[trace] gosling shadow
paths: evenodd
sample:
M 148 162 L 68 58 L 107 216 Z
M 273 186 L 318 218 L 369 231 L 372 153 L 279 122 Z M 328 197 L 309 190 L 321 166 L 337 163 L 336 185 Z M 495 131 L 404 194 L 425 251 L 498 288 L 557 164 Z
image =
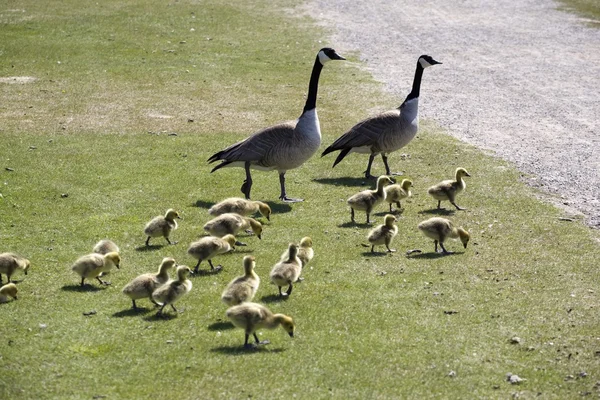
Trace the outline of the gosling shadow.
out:
M 112 314 L 112 317 L 118 318 L 131 317 L 142 315 L 145 315 L 155 309 L 153 308 L 151 309 L 143 307 L 139 307 L 135 309 L 134 308 L 130 308 L 119 311 Z
M 288 296 L 281 296 L 278 294 L 272 294 L 270 295 L 262 296 L 261 301 L 268 304 L 272 303 L 276 303 L 280 302 L 285 301 L 290 297 Z
M 454 215 L 456 210 L 448 209 L 444 209 L 432 208 L 434 209 L 423 210 L 418 212 L 418 214 L 439 215 L 449 216 L 450 215 Z
M 318 183 L 329 185 L 338 186 L 355 187 L 372 186 L 374 180 L 367 179 L 363 177 L 362 178 L 350 177 L 340 177 L 336 178 L 316 178 L 312 180 Z
M 376 251 L 376 252 L 367 251 L 361 253 L 363 257 L 373 258 L 376 257 L 383 257 L 393 253 L 385 252 L 380 252 Z
M 80 284 L 64 285 L 61 289 L 61 290 L 69 292 L 95 292 L 103 290 L 107 289 L 106 288 L 106 286 L 97 286 L 90 284 L 87 283 L 82 286 Z
M 253 347 L 247 348 L 243 346 L 221 346 L 211 349 L 211 353 L 212 352 L 218 353 L 226 355 L 238 356 L 252 354 L 260 352 L 273 353 L 280 353 L 286 350 L 282 348 L 269 349 L 265 344 Z
M 396 216 L 400 216 L 403 214 L 404 210 L 404 208 L 400 209 L 395 208 L 391 213 L 389 210 L 387 211 L 378 212 L 373 214 L 375 216 L 382 217 L 388 214 L 391 214 Z
M 208 330 L 211 331 L 220 331 L 234 329 L 235 327 L 231 322 L 227 321 L 218 321 L 208 326 Z
M 463 252 L 455 253 L 457 252 L 452 252 L 447 254 L 441 253 L 437 253 L 432 251 L 432 252 L 413 254 L 407 256 L 408 258 L 415 259 L 436 259 L 454 255 L 463 254 Z
M 151 315 L 144 317 L 143 319 L 150 322 L 159 321 L 169 321 L 178 317 L 178 313 L 171 312 L 169 313 L 165 313 L 161 314 L 155 313 Z
M 135 250 L 139 252 L 143 252 L 154 251 L 162 249 L 165 245 L 155 244 L 151 244 L 147 246 L 145 244 L 135 248 Z
M 202 200 L 197 200 L 193 205 L 199 208 L 203 208 L 208 209 L 212 207 L 212 206 L 216 204 L 215 202 L 211 202 Z
M 272 214 L 287 213 L 293 210 L 289 203 L 282 203 L 270 201 L 265 202 L 268 204 L 271 209 L 272 213 Z

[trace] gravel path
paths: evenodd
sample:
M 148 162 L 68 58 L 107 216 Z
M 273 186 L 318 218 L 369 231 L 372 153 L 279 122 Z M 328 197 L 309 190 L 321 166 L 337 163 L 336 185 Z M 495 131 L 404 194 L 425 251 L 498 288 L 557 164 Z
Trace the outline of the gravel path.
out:
M 583 213 L 591 226 L 600 228 L 600 30 L 586 26 L 580 17 L 556 10 L 558 4 L 548 0 L 499 0 L 482 2 L 478 0 L 425 0 L 405 2 L 394 0 L 351 1 L 347 0 L 309 0 L 306 9 L 309 14 L 334 30 L 332 44 L 342 54 L 346 51 L 358 51 L 375 78 L 385 83 L 388 90 L 398 96 L 398 103 L 381 107 L 388 108 L 399 105 L 410 90 L 417 57 L 426 53 L 445 64 L 425 71 L 421 93 L 420 112 L 422 118 L 435 120 L 457 138 L 480 147 L 494 151 L 497 155 L 516 164 L 521 171 L 533 175 L 532 184 L 559 196 L 557 203 Z

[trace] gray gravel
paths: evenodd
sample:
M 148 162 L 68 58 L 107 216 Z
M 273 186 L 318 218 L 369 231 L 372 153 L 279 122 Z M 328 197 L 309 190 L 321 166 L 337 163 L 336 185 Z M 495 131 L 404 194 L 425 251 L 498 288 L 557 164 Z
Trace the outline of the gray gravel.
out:
M 341 0 L 309 0 L 306 11 L 334 32 L 330 43 L 342 54 L 346 51 L 358 51 L 375 78 L 385 83 L 387 89 L 398 96 L 398 104 L 382 104 L 382 109 L 398 106 L 410 90 L 417 58 L 422 54 L 429 54 L 444 65 L 427 70 L 423 78 L 420 107 L 421 118 L 435 120 L 452 135 L 464 141 L 495 152 L 497 156 L 512 162 L 524 173 L 532 175 L 530 183 L 547 191 L 557 204 L 583 213 L 591 226 L 600 227 L 600 29 L 590 28 L 580 17 L 557 10 L 558 4 L 548 0 L 445 1 L 441 0 L 400 1 L 396 0 L 347 1 Z

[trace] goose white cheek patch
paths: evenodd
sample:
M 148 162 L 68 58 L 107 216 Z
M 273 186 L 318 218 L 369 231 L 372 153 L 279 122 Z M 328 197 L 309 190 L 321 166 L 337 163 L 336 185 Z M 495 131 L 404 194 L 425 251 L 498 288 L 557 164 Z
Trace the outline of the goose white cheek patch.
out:
M 425 58 L 420 58 L 419 61 L 420 65 L 424 68 L 430 67 L 433 64 L 431 64 L 424 59 Z
M 322 51 L 321 50 L 318 54 L 319 62 L 320 60 L 321 64 L 325 64 L 327 62 L 332 60 Z

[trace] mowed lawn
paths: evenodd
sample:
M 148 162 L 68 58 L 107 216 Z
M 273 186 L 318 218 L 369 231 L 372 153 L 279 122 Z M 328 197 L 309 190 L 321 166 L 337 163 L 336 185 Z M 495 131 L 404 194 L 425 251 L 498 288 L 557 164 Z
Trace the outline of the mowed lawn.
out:
M 239 195 L 244 175 L 241 169 L 224 169 L 210 175 L 209 155 L 265 126 L 300 116 L 315 55 L 321 47 L 332 46 L 327 31 L 302 15 L 299 1 L 104 1 L 100 2 L 7 0 L 0 7 L 0 252 L 18 252 L 32 261 L 29 275 L 15 274 L 20 299 L 0 306 L 0 399 L 267 398 L 576 398 L 599 395 L 600 367 L 599 236 L 578 218 L 539 200 L 540 194 L 525 186 L 513 166 L 451 138 L 431 122 L 423 121 L 417 139 L 390 157 L 391 168 L 414 180 L 413 198 L 403 202 L 394 254 L 369 254 L 363 213 L 352 225 L 346 198 L 374 184 L 361 178 L 368 157 L 353 154 L 332 170 L 333 156 L 315 156 L 301 168 L 287 173 L 288 195 L 307 199 L 301 204 L 280 203 L 277 173 L 254 173 L 253 199 L 268 201 L 274 212 L 270 222 L 263 218 L 264 238 L 240 236 L 248 245 L 214 260 L 225 267 L 219 274 L 194 276 L 192 292 L 177 303 L 184 313 L 160 319 L 150 301 L 140 300 L 141 311 L 133 311 L 121 288 L 138 274 L 155 271 L 163 257 L 174 257 L 180 265 L 196 265 L 186 251 L 189 243 L 202 236 L 209 206 L 226 197 Z M 328 63 L 322 71 L 318 101 L 324 148 L 362 118 L 399 105 L 404 98 L 391 98 L 364 70 L 356 54 L 343 54 L 349 61 Z M 291 340 L 282 329 L 258 332 L 272 344 L 250 351 L 242 349 L 244 334 L 228 322 L 220 295 L 228 281 L 242 273 L 242 257 L 254 254 L 261 285 L 254 300 L 295 318 L 296 336 Z M 313 238 L 316 255 L 289 299 L 281 301 L 267 275 L 289 243 L 305 236 Z M 91 279 L 83 289 L 70 265 L 102 238 L 112 239 L 121 247 L 121 269 L 110 272 L 108 288 Z M 446 245 L 457 254 L 443 257 L 433 253 L 433 243 L 415 228 L 420 221 L 436 215 L 446 216 L 472 233 L 468 249 L 453 241 Z M 427 187 L 452 176 L 457 167 L 466 167 L 472 176 L 457 201 L 467 211 L 435 210 L 437 203 L 427 195 Z M 144 224 L 172 207 L 183 215 L 170 247 L 160 238 L 145 248 Z M 427 82 L 436 79 L 436 68 L 452 68 L 446 64 L 424 72 L 421 108 L 445 107 L 427 100 Z M 415 65 L 405 65 L 405 93 L 410 90 Z M 525 379 L 515 386 L 506 381 L 507 372 Z M 388 206 L 382 204 L 374 214 L 379 224 Z M 383 165 L 378 157 L 372 173 L 382 173 Z M 398 43 L 401 51 L 413 51 L 406 44 Z

